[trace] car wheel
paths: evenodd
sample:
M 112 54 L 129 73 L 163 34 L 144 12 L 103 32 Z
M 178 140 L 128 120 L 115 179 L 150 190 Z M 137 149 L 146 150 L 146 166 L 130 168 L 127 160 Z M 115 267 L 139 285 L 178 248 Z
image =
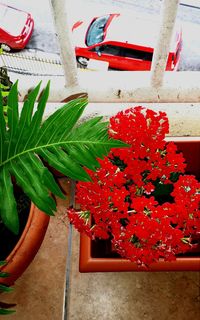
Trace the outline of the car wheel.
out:
M 78 58 L 77 56 L 78 67 L 83 68 L 87 68 L 89 60 L 90 59 L 88 59 L 84 57 L 79 56 Z
M 3 51 L 8 52 L 12 51 L 11 50 L 10 46 L 6 44 L 4 44 L 4 43 L 0 45 L 1 49 L 3 49 Z

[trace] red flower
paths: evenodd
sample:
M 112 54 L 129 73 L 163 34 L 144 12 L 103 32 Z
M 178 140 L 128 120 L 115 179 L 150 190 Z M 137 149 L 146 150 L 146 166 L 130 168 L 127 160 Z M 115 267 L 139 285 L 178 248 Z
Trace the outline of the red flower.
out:
M 92 238 L 98 237 L 105 239 L 110 237 L 115 250 L 124 257 L 145 267 L 161 258 L 168 261 L 174 260 L 177 254 L 186 251 L 191 245 L 191 236 L 200 232 L 200 184 L 194 176 L 184 175 L 186 164 L 182 154 L 177 151 L 176 145 L 172 142 L 166 143 L 164 139 L 169 130 L 168 120 L 165 113 L 152 111 L 141 107 L 136 107 L 120 112 L 110 119 L 109 135 L 117 139 L 120 139 L 130 144 L 130 148 L 113 149 L 107 158 L 100 160 L 101 167 L 95 172 L 87 170 L 93 182 L 81 182 L 77 183 L 76 199 L 81 208 L 79 213 L 73 210 L 68 211 L 69 219 L 80 232 L 84 232 Z

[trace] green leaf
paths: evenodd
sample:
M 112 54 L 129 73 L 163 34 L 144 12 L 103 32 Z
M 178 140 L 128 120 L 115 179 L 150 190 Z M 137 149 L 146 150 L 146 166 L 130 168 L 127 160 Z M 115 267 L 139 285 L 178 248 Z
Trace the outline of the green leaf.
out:
M 9 276 L 9 273 L 5 272 L 0 272 L 0 278 L 5 278 Z
M 170 180 L 173 182 L 177 182 L 179 178 L 179 176 L 182 174 L 179 172 L 172 172 L 170 175 Z
M 0 186 L 1 184 L 0 193 L 0 204 L 1 202 L 0 211 L 0 215 L 3 222 L 13 233 L 17 234 L 19 230 L 19 221 L 17 211 L 16 203 L 13 192 L 13 187 L 10 174 L 8 170 L 8 166 L 5 165 L 0 168 Z
M 13 288 L 9 287 L 5 286 L 7 285 L 0 284 L 0 292 L 12 292 L 13 290 Z
M 71 158 L 77 159 L 77 163 L 78 162 L 83 165 L 88 167 L 89 169 L 94 170 L 99 167 L 100 167 L 100 165 L 99 163 L 93 155 L 89 150 L 86 151 L 81 149 L 79 146 L 74 146 L 70 148 L 64 146 L 64 149 L 69 153 Z
M 43 164 L 39 157 L 36 157 L 36 156 L 29 153 L 29 157 L 33 167 L 41 177 L 42 183 L 55 195 L 63 199 L 65 199 L 65 196 L 61 191 L 53 176 L 53 175 Z
M 29 127 L 27 127 L 25 139 L 23 142 L 22 148 L 20 148 L 21 151 L 25 151 L 27 148 L 31 148 L 31 146 L 34 146 L 34 141 L 38 141 L 39 138 L 38 133 L 39 129 L 40 131 L 40 127 L 43 115 L 46 105 L 48 99 L 49 93 L 50 82 L 49 81 L 41 96 L 37 107 L 37 110 L 31 120 Z M 36 98 L 35 94 L 34 93 L 31 99 L 31 104 L 33 104 L 35 102 Z M 28 112 L 27 117 L 27 123 L 30 119 L 30 115 Z M 22 112 L 23 110 L 25 106 L 23 106 Z
M 13 147 L 14 154 L 21 151 L 21 149 L 23 146 L 23 142 L 26 141 L 27 141 L 27 134 L 29 134 L 31 119 L 35 102 L 40 89 L 41 81 L 35 88 L 34 90 L 30 92 L 28 96 L 26 102 L 25 100 L 24 106 L 22 110 L 19 122 L 19 126 L 18 126 L 16 134 L 17 138 L 17 142 L 16 143 Z
M 62 149 L 58 150 L 57 149 L 52 147 L 50 150 L 45 150 L 39 151 L 39 153 L 45 160 L 49 162 L 49 164 L 58 170 L 65 175 L 68 176 L 73 179 L 77 179 L 77 177 L 82 181 L 91 181 L 90 177 L 87 173 L 81 166 L 74 162 L 73 161 Z M 59 165 L 62 164 L 62 166 Z
M 7 152 L 6 151 L 5 147 L 6 135 L 6 124 L 4 116 L 3 107 L 3 100 L 1 92 L 1 89 L 0 91 L 0 161 L 3 161 L 3 153 Z
M 41 128 L 41 134 L 37 142 L 37 146 L 38 145 L 47 139 L 49 143 L 63 139 L 63 137 L 67 136 L 77 122 L 77 119 L 79 119 L 83 112 L 85 107 L 87 104 L 87 99 L 83 98 L 78 98 L 77 100 L 73 100 L 59 109 L 44 122 Z M 67 108 L 67 114 L 66 111 L 66 106 Z M 68 124 L 67 126 L 64 124 Z
M 12 145 L 14 137 L 16 132 L 16 127 L 17 129 L 19 119 L 18 102 L 18 92 L 17 88 L 18 82 L 16 82 L 11 88 L 11 89 L 8 96 L 8 107 L 7 111 L 8 125 L 9 130 L 8 132 L 10 137 L 9 141 L 8 150 L 8 157 L 10 156 L 10 152 L 12 152 Z
M 154 196 L 169 195 L 170 195 L 173 190 L 173 185 L 171 184 L 159 184 L 159 183 L 155 185 L 155 189 L 153 193 Z
M 15 310 L 9 308 L 12 308 L 16 306 L 16 304 L 5 303 L 0 301 L 0 315 L 6 315 L 11 314 L 15 312 Z
M 20 125 L 24 124 L 26 125 L 21 127 L 23 128 L 30 125 L 33 111 L 34 105 L 39 92 L 41 86 L 41 82 L 28 94 L 27 98 L 28 106 L 23 108 L 21 113 L 20 120 Z
M 64 196 L 46 165 L 41 161 L 41 157 L 51 166 L 72 179 L 77 180 L 90 181 L 90 177 L 84 168 L 95 170 L 99 165 L 98 159 L 108 155 L 111 148 L 126 147 L 126 143 L 108 138 L 108 123 L 101 121 L 103 117 L 97 117 L 78 125 L 77 124 L 87 104 L 86 98 L 80 98 L 70 101 L 55 112 L 47 119 L 42 123 L 43 116 L 49 93 L 49 83 L 48 83 L 39 100 L 37 110 L 33 113 L 35 103 L 40 88 L 40 84 L 27 96 L 27 100 L 25 101 L 20 116 L 18 113 L 18 99 L 17 82 L 12 88 L 8 96 L 9 104 L 9 124 L 7 129 L 1 112 L 0 115 L 0 182 L 1 186 L 0 193 L 0 214 L 3 221 L 9 229 L 16 233 L 18 230 L 18 219 L 13 191 L 11 176 L 14 176 L 17 183 L 36 205 L 40 209 L 50 215 L 53 215 L 56 208 L 56 204 L 50 194 L 52 193 L 60 197 Z
M 49 215 L 53 215 L 55 210 L 56 210 L 56 205 L 54 201 L 49 195 L 49 194 L 45 185 L 43 184 L 44 188 L 41 194 L 40 195 L 41 187 L 41 186 L 39 178 L 37 175 L 36 183 L 32 184 L 33 180 L 31 176 L 27 175 L 26 174 L 24 170 L 23 164 L 19 158 L 19 162 L 14 164 L 11 161 L 11 171 L 14 176 L 15 176 L 17 183 L 24 191 L 30 199 L 34 202 L 36 206 Z M 39 183 L 38 185 L 36 184 Z
M 0 315 L 7 315 L 12 314 L 16 312 L 15 310 L 12 310 L 0 308 Z
M 32 133 L 35 133 L 36 130 L 39 130 L 42 120 L 43 115 L 46 105 L 48 99 L 50 86 L 50 82 L 49 81 L 41 96 L 39 100 L 38 107 L 37 105 L 37 110 L 34 115 L 32 119 L 31 125 L 32 129 Z

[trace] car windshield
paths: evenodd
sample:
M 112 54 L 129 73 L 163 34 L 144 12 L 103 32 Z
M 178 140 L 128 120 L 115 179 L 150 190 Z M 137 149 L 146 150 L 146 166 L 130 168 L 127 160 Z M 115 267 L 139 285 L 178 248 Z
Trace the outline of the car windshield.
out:
M 104 30 L 108 20 L 110 16 L 111 15 L 105 15 L 107 16 L 100 17 L 94 20 L 90 26 L 87 33 L 86 40 L 86 45 L 89 46 L 99 43 L 103 41 L 104 34 Z
M 7 7 L 2 5 L 0 5 L 0 22 L 2 22 L 6 14 Z
M 13 8 L 2 5 L 0 5 L 0 28 L 7 32 L 8 33 L 14 36 L 18 36 L 21 32 L 25 24 L 27 19 L 27 15 L 25 12 L 19 11 Z

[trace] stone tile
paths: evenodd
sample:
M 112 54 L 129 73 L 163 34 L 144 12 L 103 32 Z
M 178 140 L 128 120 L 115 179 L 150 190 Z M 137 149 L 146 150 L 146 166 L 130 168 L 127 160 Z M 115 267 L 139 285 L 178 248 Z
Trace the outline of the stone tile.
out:
M 200 273 L 185 272 L 161 273 L 95 273 L 81 274 L 78 269 L 79 247 L 79 234 L 73 230 L 72 255 L 69 293 L 68 300 L 67 320 L 158 320 L 191 320 L 200 318 Z M 40 250 L 33 262 L 21 278 L 16 283 L 14 293 L 1 295 L 1 300 L 17 303 L 16 314 L 5 317 L 9 320 L 63 320 L 63 308 L 65 284 L 68 238 L 68 225 L 63 217 L 67 203 L 64 201 L 59 201 L 58 210 L 56 217 L 52 218 L 44 241 Z M 66 180 L 60 180 L 64 187 L 66 187 Z
M 63 315 L 63 307 L 65 283 L 68 235 L 68 225 L 63 218 L 68 201 L 58 200 L 58 210 L 56 216 L 51 218 L 49 226 L 43 243 L 39 251 L 34 260 L 20 279 L 16 282 L 13 293 L 0 295 L 1 300 L 10 303 L 17 303 L 15 315 L 5 316 L 6 320 L 61 320 Z M 70 188 L 66 180 L 67 179 L 60 179 L 60 182 L 66 191 Z
M 79 236 L 74 230 L 73 240 L 72 263 L 71 268 L 70 291 L 68 314 L 68 320 L 111 320 L 115 319 L 120 320 L 187 320 L 200 319 L 200 273 L 185 272 L 143 273 L 95 273 L 81 274 L 78 270 L 78 258 Z

